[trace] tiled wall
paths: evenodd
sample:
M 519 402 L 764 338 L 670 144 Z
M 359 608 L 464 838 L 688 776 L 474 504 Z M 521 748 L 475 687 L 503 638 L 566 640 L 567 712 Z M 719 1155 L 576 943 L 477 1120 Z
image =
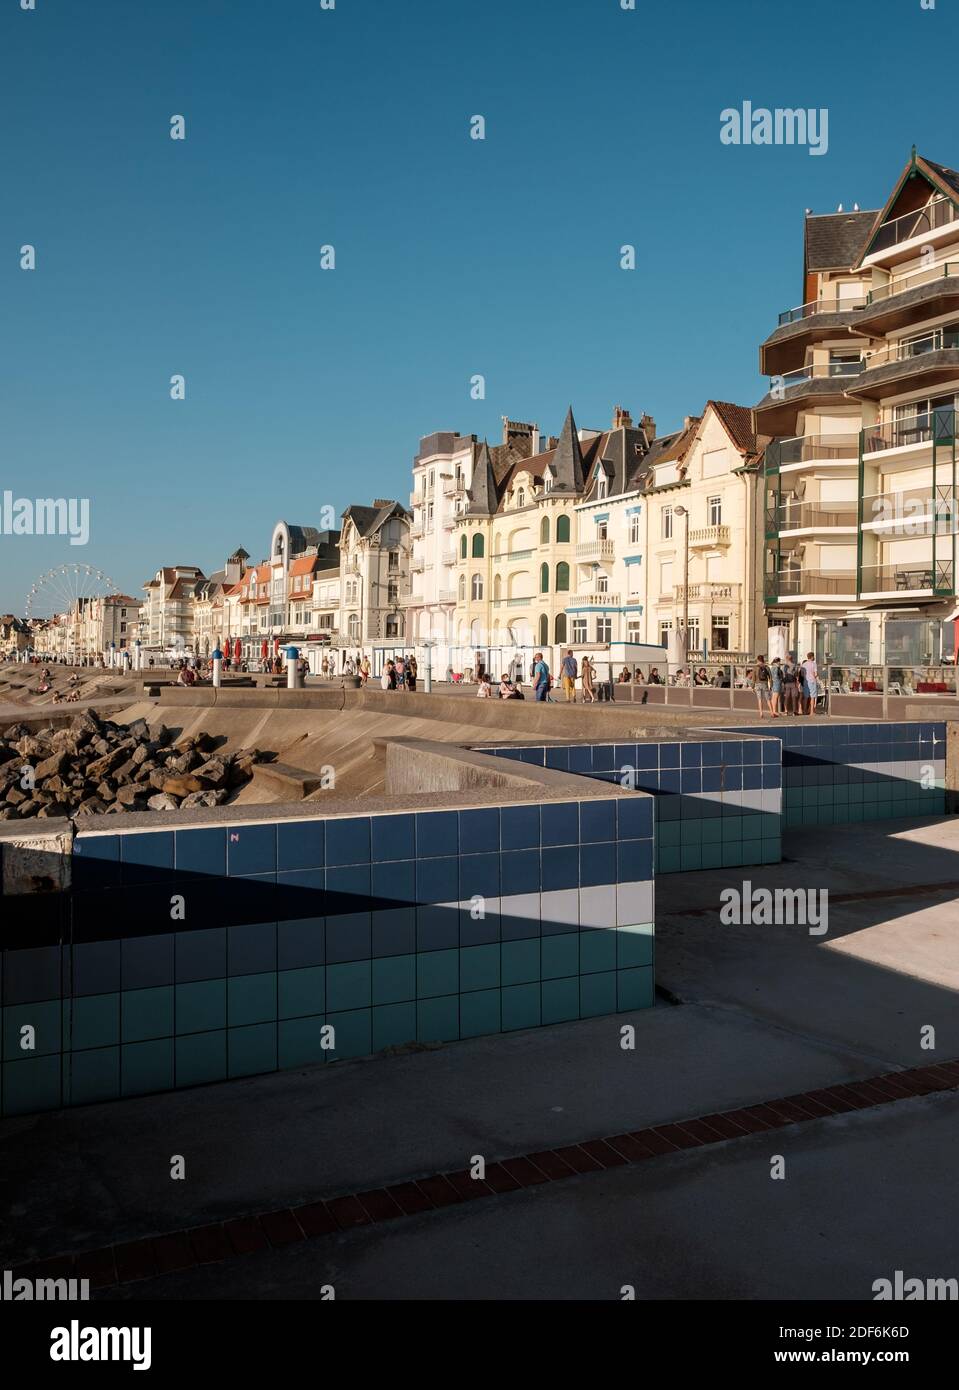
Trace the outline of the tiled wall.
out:
M 941 815 L 945 813 L 945 723 L 894 722 L 840 725 L 812 720 L 772 722 L 763 732 L 780 740 L 783 748 L 783 810 L 785 825 L 827 825 L 915 815 Z
M 624 777 L 632 774 L 634 787 L 652 793 L 655 799 L 656 873 L 778 862 L 781 857 L 781 746 L 778 740 L 734 736 L 675 741 L 648 740 L 635 744 L 587 744 L 484 748 L 484 752 L 624 785 Z
M 650 1006 L 653 1001 L 653 802 L 647 795 L 633 797 L 191 829 L 80 835 L 74 843 L 74 889 L 68 896 L 5 898 L 0 926 L 2 1005 L 2 1112 L 14 1114 L 163 1090 L 366 1054 L 410 1042 L 440 1042 Z M 35 1028 L 36 1048 L 22 1050 L 23 1028 Z M 331 1025 L 335 1047 L 322 1046 Z

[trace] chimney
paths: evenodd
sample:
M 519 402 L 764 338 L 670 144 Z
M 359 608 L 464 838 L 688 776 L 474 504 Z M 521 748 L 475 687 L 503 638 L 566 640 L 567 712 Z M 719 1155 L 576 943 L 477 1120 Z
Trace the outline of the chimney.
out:
M 538 425 L 534 425 L 531 438 L 531 456 L 537 455 L 540 451 L 540 431 Z
M 652 441 L 656 436 L 656 429 L 655 420 L 649 414 L 644 412 L 640 420 L 640 427 L 644 432 L 648 441 Z
M 374 499 L 372 503 L 373 508 L 380 509 L 394 505 L 393 500 L 391 499 Z
M 614 409 L 612 425 L 612 429 L 627 428 L 632 428 L 632 419 L 629 411 L 617 405 Z

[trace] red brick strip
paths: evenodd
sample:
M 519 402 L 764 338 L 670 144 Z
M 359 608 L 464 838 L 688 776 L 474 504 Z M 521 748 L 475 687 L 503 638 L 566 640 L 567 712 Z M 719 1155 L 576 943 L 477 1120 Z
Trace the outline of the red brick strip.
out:
M 12 1270 L 14 1278 L 89 1278 L 93 1289 L 109 1288 L 325 1236 L 573 1177 L 612 1169 L 818 1119 L 959 1088 L 959 1059 L 785 1097 L 727 1112 L 709 1114 L 641 1130 L 507 1158 L 486 1165 L 485 1179 L 474 1179 L 468 1170 L 425 1176 L 412 1181 L 249 1216 L 22 1265 Z

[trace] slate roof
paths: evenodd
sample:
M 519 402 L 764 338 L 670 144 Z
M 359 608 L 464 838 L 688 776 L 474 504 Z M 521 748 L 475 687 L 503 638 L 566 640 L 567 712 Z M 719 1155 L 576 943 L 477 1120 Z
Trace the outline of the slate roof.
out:
M 409 520 L 410 514 L 398 501 L 386 500 L 379 506 L 363 506 L 353 505 L 344 510 L 343 517 L 352 521 L 359 535 L 365 538 L 373 534 L 388 520 L 395 515 Z
M 497 486 L 488 444 L 485 439 L 474 461 L 471 482 L 468 492 L 469 504 L 466 510 L 466 515 L 488 516 L 496 510 L 497 502 Z
M 869 237 L 878 212 L 874 209 L 869 211 L 845 212 L 805 216 L 805 236 L 804 259 L 806 272 L 846 269 L 856 264 Z

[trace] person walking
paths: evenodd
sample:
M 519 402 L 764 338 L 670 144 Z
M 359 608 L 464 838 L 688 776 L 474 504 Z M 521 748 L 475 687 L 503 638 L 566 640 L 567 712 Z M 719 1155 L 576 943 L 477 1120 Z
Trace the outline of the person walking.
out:
M 796 661 L 795 653 L 789 652 L 786 660 L 782 665 L 782 710 L 784 717 L 791 715 L 795 716 L 801 710 L 799 685 L 800 673 Z
M 361 687 L 366 685 L 369 679 L 371 671 L 369 658 L 364 655 L 361 661 L 359 673 L 361 681 Z
M 405 690 L 405 677 L 406 673 L 405 666 L 405 661 L 402 653 L 395 661 L 394 666 L 396 677 L 396 687 Z
M 576 681 L 578 674 L 578 667 L 572 649 L 568 649 L 561 663 L 561 674 L 562 684 L 567 703 L 576 703 Z
M 754 669 L 751 676 L 751 682 L 757 701 L 760 718 L 764 718 L 770 705 L 772 680 L 769 668 L 766 663 L 764 655 L 759 655 Z
M 595 702 L 594 674 L 594 667 L 588 656 L 584 655 L 582 663 L 582 679 L 583 703 L 586 704 Z
M 535 701 L 544 702 L 548 700 L 550 685 L 550 675 L 549 668 L 544 659 L 542 651 L 534 654 L 531 674 Z
M 408 658 L 406 672 L 406 688 L 411 693 L 415 693 L 418 674 L 418 667 L 415 655 L 412 655 Z
M 776 657 L 771 663 L 770 672 L 772 684 L 771 697 L 771 713 L 773 718 L 780 717 L 780 702 L 782 697 L 783 685 L 782 664 L 780 658 Z
M 816 702 L 818 698 L 818 669 L 814 653 L 811 651 L 807 653 L 806 660 L 802 663 L 803 691 L 805 708 L 804 712 L 809 716 L 813 716 L 815 712 Z

